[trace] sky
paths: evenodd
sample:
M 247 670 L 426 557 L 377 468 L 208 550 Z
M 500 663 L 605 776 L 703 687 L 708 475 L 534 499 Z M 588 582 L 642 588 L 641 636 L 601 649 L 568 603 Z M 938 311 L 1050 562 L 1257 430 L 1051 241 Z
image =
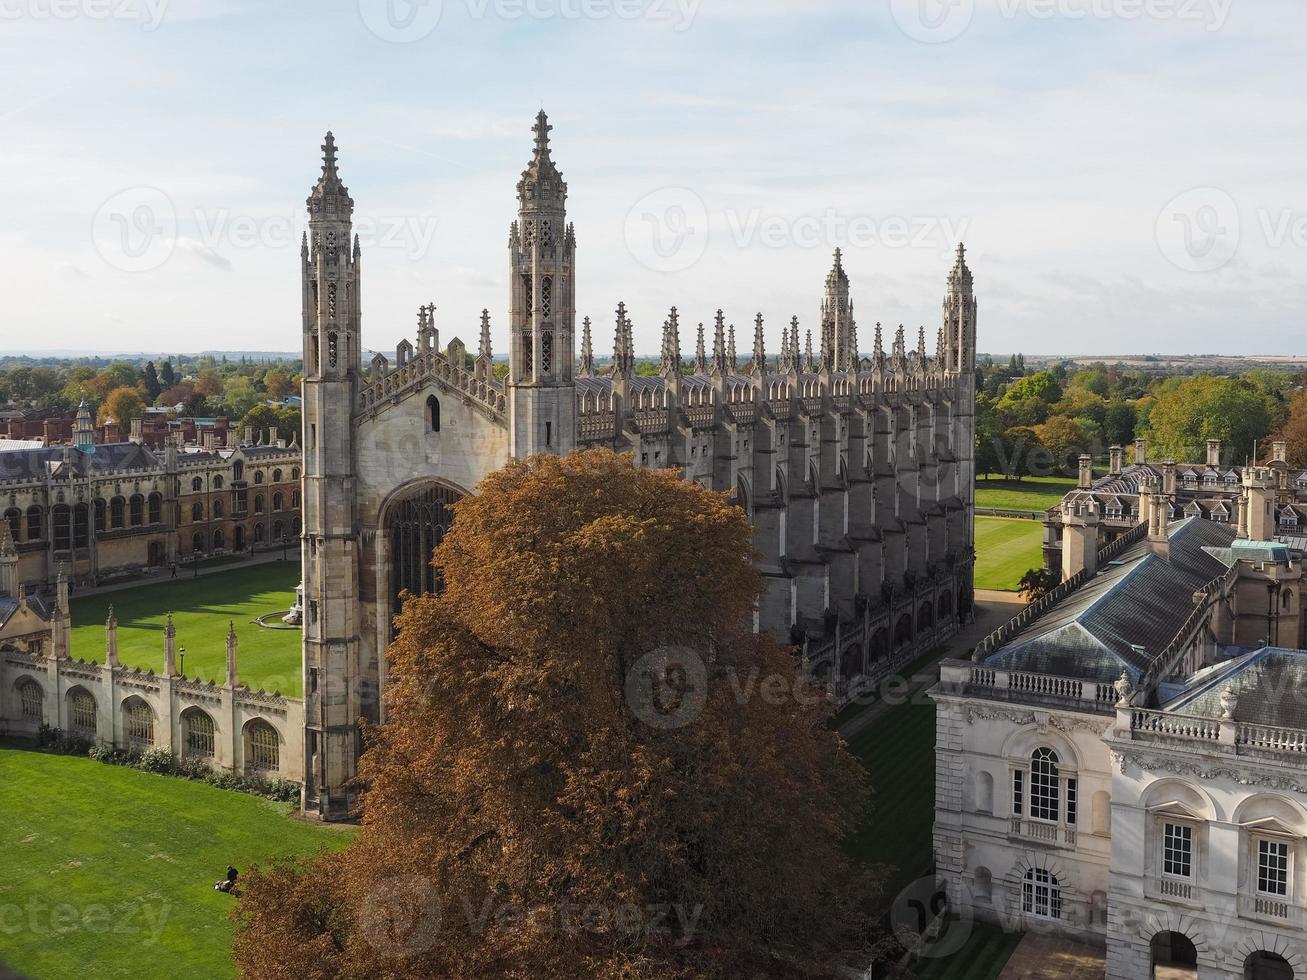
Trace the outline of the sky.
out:
M 834 247 L 843 248 L 864 352 L 877 322 L 934 338 L 955 243 L 965 240 L 979 303 L 979 349 L 990 352 L 1302 354 L 1307 275 L 1307 115 L 1303 111 L 1307 4 L 1294 0 L 423 0 L 0 0 L 0 350 L 97 351 L 300 350 L 299 239 L 326 129 L 334 132 L 363 247 L 363 345 L 385 351 L 415 332 L 417 306 L 434 302 L 441 336 L 475 343 L 481 309 L 490 309 L 497 353 L 506 347 L 507 237 L 536 112 L 545 107 L 578 241 L 578 316 L 593 317 L 597 355 L 610 352 L 616 304 L 628 304 L 639 353 L 656 354 L 668 308 L 679 307 L 682 337 L 721 307 L 747 351 L 756 313 L 764 314 L 771 354 L 791 317 L 814 329 Z

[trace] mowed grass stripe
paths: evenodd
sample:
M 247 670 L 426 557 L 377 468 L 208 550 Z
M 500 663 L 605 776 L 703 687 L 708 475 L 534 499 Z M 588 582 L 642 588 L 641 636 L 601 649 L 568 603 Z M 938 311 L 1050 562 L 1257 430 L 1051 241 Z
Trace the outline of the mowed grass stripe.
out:
M 975 541 L 976 559 L 975 588 L 982 589 L 1015 591 L 1022 576 L 1030 569 L 1042 567 L 1043 525 L 1037 521 L 978 517 L 975 523 Z
M 1011 510 L 1042 511 L 1057 505 L 1065 495 L 1077 486 L 1076 480 L 1059 477 L 1027 477 L 1020 481 L 1003 479 L 979 479 L 976 484 L 976 507 Z
M 7 908 L 0 958 L 20 973 L 35 978 L 88 977 L 232 977 L 230 912 L 234 899 L 212 888 L 231 862 L 243 873 L 253 864 L 281 855 L 300 856 L 345 845 L 354 831 L 292 820 L 285 805 L 176 778 L 154 775 L 78 757 L 52 755 L 0 745 L 0 770 L 5 790 L 0 796 L 0 850 L 5 856 L 0 882 L 0 908 Z
M 252 622 L 258 616 L 290 608 L 301 575 L 298 560 L 268 562 L 187 579 L 182 569 L 177 579 L 163 579 L 127 589 L 73 598 L 71 604 L 73 657 L 105 662 L 105 621 L 111 604 L 119 625 L 118 640 L 120 662 L 126 666 L 162 671 L 165 620 L 171 610 L 179 647 L 185 647 L 185 671 L 188 676 L 222 682 L 225 676 L 225 642 L 229 622 L 234 625 L 238 639 L 238 666 L 241 680 L 254 689 L 262 688 L 293 696 L 302 694 L 301 633 L 296 629 L 267 629 Z

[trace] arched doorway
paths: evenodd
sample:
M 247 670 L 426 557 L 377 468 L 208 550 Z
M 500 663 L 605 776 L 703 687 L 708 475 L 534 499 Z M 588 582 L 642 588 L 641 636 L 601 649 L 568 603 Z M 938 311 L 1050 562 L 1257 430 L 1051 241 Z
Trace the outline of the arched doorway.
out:
M 1248 956 L 1244 965 L 1244 980 L 1294 980 L 1295 972 L 1289 962 L 1281 955 L 1267 951 L 1257 951 Z
M 1194 980 L 1197 976 L 1197 951 L 1191 940 L 1180 932 L 1165 931 L 1157 934 L 1151 939 L 1151 977 L 1155 980 Z
M 447 487 L 429 484 L 416 487 L 392 502 L 388 509 L 386 522 L 391 548 L 391 587 L 393 612 L 400 611 L 399 595 L 406 590 L 416 595 L 429 594 L 439 590 L 439 574 L 432 564 L 432 552 L 440 543 L 454 519 L 450 506 L 461 498 L 461 494 Z

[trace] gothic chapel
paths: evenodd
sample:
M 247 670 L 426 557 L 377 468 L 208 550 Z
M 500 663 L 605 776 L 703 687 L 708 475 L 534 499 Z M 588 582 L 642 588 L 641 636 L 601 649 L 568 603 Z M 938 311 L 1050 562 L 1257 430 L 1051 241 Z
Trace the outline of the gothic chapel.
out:
M 364 366 L 360 319 L 363 256 L 351 226 L 353 201 L 338 172 L 334 137 L 327 133 L 321 175 L 308 198 L 309 228 L 302 246 L 304 383 L 303 388 L 304 808 L 329 820 L 349 814 L 360 742 L 358 719 L 382 720 L 386 653 L 400 591 L 429 592 L 436 586 L 429 555 L 451 523 L 450 505 L 511 458 L 602 446 L 633 453 L 637 465 L 682 468 L 685 478 L 733 495 L 752 518 L 767 588 L 754 625 L 802 647 L 806 662 L 842 698 L 953 632 L 969 613 L 972 602 L 976 303 L 962 245 L 949 272 L 935 353 L 928 356 L 924 327 L 909 351 L 900 325 L 886 352 L 877 323 L 871 356 L 860 356 L 849 283 L 838 249 L 821 300 L 817 352 L 809 330 L 802 352 L 797 317 L 782 329 L 779 357 L 767 357 L 762 313 L 755 318 L 751 352 L 737 356 L 735 327 L 717 310 L 707 336 L 700 322 L 690 369 L 682 359 L 680 313 L 672 306 L 664 323 L 660 373 L 636 375 L 632 323 L 624 304 L 617 304 L 613 360 L 597 370 L 589 318 L 576 331 L 576 233 L 566 217 L 567 184 L 551 158 L 548 120 L 543 110 L 536 119 L 533 155 L 517 186 L 518 214 L 510 226 L 509 371 L 504 380 L 494 378 L 489 313 L 483 311 L 475 356 L 455 337 L 441 349 L 433 304 L 418 307 L 417 335 Z

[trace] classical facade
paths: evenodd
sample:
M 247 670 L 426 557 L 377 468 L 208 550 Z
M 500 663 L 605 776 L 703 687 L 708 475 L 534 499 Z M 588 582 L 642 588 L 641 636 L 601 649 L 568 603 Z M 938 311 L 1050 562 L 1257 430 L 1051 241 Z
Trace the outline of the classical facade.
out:
M 96 443 L 89 411 L 83 403 L 70 445 L 0 451 L 0 509 L 20 558 L 15 580 L 33 589 L 52 587 L 61 568 L 74 584 L 97 584 L 139 574 L 150 568 L 216 554 L 287 546 L 301 534 L 300 484 L 302 460 L 298 445 L 279 444 L 268 434 L 260 443 L 247 431 L 245 444 L 228 447 L 184 446 L 175 438 L 159 452 L 139 441 Z
M 119 664 L 116 621 L 110 611 L 102 660 L 71 657 L 68 579 L 59 573 L 52 598 L 30 594 L 17 579 L 19 557 L 6 524 L 0 523 L 0 735 L 35 737 L 43 724 L 84 740 L 142 752 L 158 748 L 247 776 L 300 780 L 302 774 L 303 701 L 249 688 L 239 682 L 236 632 L 228 630 L 225 679 L 222 683 L 189 678 L 177 671 L 177 637 L 170 615 L 163 633 L 164 669 L 160 674 Z
M 932 695 L 937 703 L 935 862 L 955 911 L 1015 928 L 1053 930 L 1106 945 L 1107 980 L 1196 977 L 1200 980 L 1290 980 L 1307 975 L 1307 719 L 1302 700 L 1307 680 L 1307 653 L 1300 648 L 1307 578 L 1297 554 L 1282 542 L 1257 538 L 1270 524 L 1278 478 L 1270 467 L 1244 470 L 1235 523 L 1193 516 L 1170 521 L 1177 501 L 1151 476 L 1140 480 L 1142 522 L 1099 551 L 1097 500 L 1066 500 L 1062 509 L 1065 556 L 1074 556 L 1062 585 L 977 646 L 971 661 L 945 661 Z
M 737 355 L 735 328 L 720 311 L 698 326 L 691 365 L 682 358 L 682 314 L 673 306 L 664 323 L 661 371 L 655 376 L 636 375 L 631 315 L 618 304 L 612 365 L 596 370 L 590 319 L 577 323 L 577 236 L 566 215 L 567 186 L 551 158 L 548 123 L 542 111 L 536 122 L 534 154 L 517 187 L 518 215 L 509 227 L 508 375 L 495 379 L 489 313 L 483 313 L 475 355 L 456 337 L 441 347 L 433 304 L 419 307 L 416 336 L 362 365 L 361 304 L 362 254 L 351 228 L 353 201 L 339 174 L 334 139 L 327 135 L 321 176 L 308 199 L 309 227 L 302 248 L 303 329 L 305 808 L 328 818 L 350 811 L 361 718 L 381 719 L 387 648 L 399 591 L 429 592 L 435 585 L 429 554 L 450 523 L 449 505 L 510 459 L 601 446 L 632 453 L 637 465 L 682 468 L 685 478 L 733 495 L 753 520 L 768 592 L 756 612 L 756 626 L 804 646 L 808 661 L 844 696 L 865 678 L 949 634 L 970 609 L 973 530 L 974 375 L 977 304 L 961 246 L 947 279 L 942 319 L 932 356 L 923 329 L 910 351 L 901 326 L 885 350 L 878 324 L 870 358 L 859 355 L 850 286 L 839 252 L 824 284 L 816 352 L 809 332 L 802 350 L 797 318 L 783 329 L 779 358 L 766 354 L 762 314 L 753 322 L 751 351 Z

